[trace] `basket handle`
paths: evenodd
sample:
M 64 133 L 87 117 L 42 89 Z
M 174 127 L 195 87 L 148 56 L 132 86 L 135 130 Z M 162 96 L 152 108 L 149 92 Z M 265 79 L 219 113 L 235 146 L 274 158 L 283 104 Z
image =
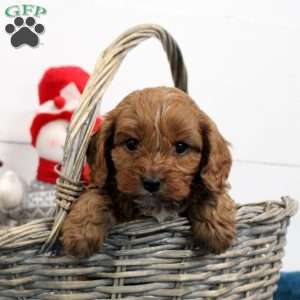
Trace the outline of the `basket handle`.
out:
M 71 119 L 64 147 L 63 169 L 57 182 L 57 192 L 56 201 L 58 205 L 52 230 L 47 240 L 40 250 L 40 254 L 50 250 L 55 242 L 58 236 L 64 220 L 70 207 L 72 202 L 75 201 L 82 191 L 82 184 L 80 181 L 81 174 L 89 139 L 102 98 L 107 88 L 128 52 L 140 43 L 148 38 L 155 37 L 162 43 L 163 48 L 166 52 L 172 74 L 173 81 L 176 87 L 187 92 L 187 73 L 179 46 L 170 34 L 160 26 L 151 24 L 147 24 L 134 27 L 125 32 L 121 35 L 106 49 L 101 53 L 97 61 L 93 72 L 87 84 L 81 97 L 81 104 L 75 111 Z

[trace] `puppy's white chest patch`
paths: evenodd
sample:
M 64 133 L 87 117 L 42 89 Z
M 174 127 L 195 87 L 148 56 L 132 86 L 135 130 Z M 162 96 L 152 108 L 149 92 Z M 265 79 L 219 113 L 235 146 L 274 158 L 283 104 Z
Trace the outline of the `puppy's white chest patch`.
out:
M 162 201 L 150 195 L 148 196 L 144 196 L 140 198 L 135 200 L 140 212 L 145 216 L 149 216 L 153 217 L 160 223 L 167 219 L 174 218 L 178 216 L 180 209 L 179 203 Z

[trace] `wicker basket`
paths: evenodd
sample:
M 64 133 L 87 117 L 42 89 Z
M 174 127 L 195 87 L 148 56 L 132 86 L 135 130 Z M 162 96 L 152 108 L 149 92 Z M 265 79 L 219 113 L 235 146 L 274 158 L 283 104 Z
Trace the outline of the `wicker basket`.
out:
M 129 300 L 172 299 L 248 299 L 272 299 L 279 276 L 287 227 L 290 219 L 297 211 L 297 203 L 289 197 L 284 197 L 280 200 L 239 206 L 237 220 L 238 233 L 234 245 L 222 255 L 214 255 L 207 253 L 193 245 L 190 235 L 190 226 L 187 219 L 180 218 L 160 224 L 149 218 L 115 226 L 101 250 L 95 255 L 87 259 L 78 260 L 70 257 L 55 255 L 56 241 L 65 217 L 72 201 L 75 201 L 82 190 L 80 175 L 90 134 L 102 96 L 128 51 L 144 40 L 154 36 L 160 40 L 167 55 L 170 65 L 175 86 L 187 92 L 187 76 L 181 52 L 173 38 L 161 27 L 154 25 L 142 25 L 127 31 L 116 40 L 100 55 L 93 73 L 82 96 L 82 103 L 73 116 L 65 145 L 63 166 L 57 185 L 57 208 L 55 218 L 47 218 L 36 220 L 22 226 L 0 231 L 0 299 L 45 299 L 49 300 L 64 299 L 76 300 L 99 299 L 125 299 Z

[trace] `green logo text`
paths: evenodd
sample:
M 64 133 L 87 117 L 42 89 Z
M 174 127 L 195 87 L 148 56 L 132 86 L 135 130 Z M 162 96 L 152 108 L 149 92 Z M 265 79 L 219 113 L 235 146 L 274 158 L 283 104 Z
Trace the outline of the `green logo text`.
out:
M 13 5 L 9 7 L 7 7 L 5 11 L 5 15 L 8 17 L 26 16 L 30 15 L 31 16 L 39 17 L 46 14 L 47 12 L 48 11 L 44 8 L 40 6 L 27 4 L 23 4 L 21 5 Z

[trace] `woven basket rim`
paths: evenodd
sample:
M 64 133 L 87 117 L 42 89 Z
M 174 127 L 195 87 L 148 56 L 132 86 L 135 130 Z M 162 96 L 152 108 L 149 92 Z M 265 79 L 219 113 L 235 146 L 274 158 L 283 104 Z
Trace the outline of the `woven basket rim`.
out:
M 297 213 L 299 204 L 297 201 L 286 195 L 279 200 L 272 200 L 254 203 L 238 204 L 237 221 L 237 225 L 242 221 L 243 226 L 247 226 L 263 224 L 270 222 L 281 221 L 291 217 Z M 0 229 L 0 250 L 5 251 L 15 250 L 24 248 L 28 249 L 32 246 L 40 248 L 47 239 L 52 227 L 54 218 L 52 217 L 33 220 L 23 225 L 22 225 Z M 167 220 L 162 223 L 157 222 L 154 218 L 146 217 L 115 225 L 110 232 L 110 236 L 116 233 L 131 236 L 160 231 L 176 224 L 180 224 L 188 229 L 190 225 L 188 220 L 184 217 L 178 217 L 173 219 Z M 146 225 L 147 231 L 143 230 L 139 231 L 139 228 L 144 228 Z M 253 213 L 250 212 L 253 207 Z M 36 254 L 38 251 L 34 251 Z

